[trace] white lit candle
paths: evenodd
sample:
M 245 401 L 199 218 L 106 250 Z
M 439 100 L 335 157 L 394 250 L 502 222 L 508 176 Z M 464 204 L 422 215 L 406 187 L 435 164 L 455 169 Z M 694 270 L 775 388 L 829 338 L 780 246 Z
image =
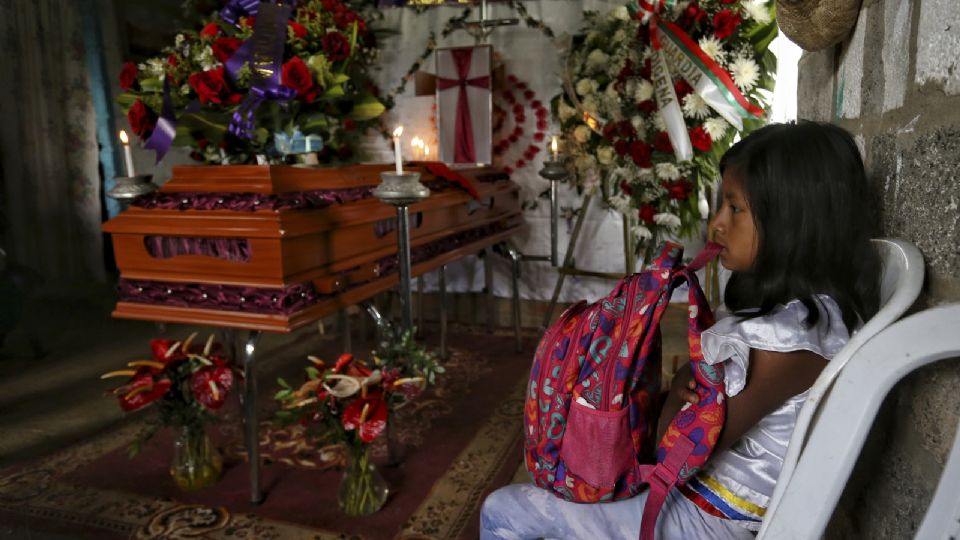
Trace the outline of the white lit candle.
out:
M 557 161 L 558 157 L 558 142 L 556 136 L 553 136 L 552 139 L 551 146 L 551 150 L 553 161 Z
M 424 149 L 423 147 L 424 155 L 424 161 L 429 161 L 430 148 L 429 145 L 424 144 Z
M 135 171 L 133 161 L 132 152 L 127 134 L 124 130 L 120 130 L 119 135 L 124 151 L 125 164 L 127 177 L 131 177 L 135 176 Z
M 400 144 L 400 138 L 402 134 L 403 130 L 403 126 L 399 126 L 393 131 L 394 144 L 395 156 L 396 174 L 402 174 L 402 164 Z

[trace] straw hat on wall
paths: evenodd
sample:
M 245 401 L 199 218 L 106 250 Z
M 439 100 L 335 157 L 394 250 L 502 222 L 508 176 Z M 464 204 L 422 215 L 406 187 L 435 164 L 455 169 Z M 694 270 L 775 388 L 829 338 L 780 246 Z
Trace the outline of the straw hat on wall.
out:
M 856 23 L 862 0 L 776 0 L 776 7 L 778 24 L 783 33 L 804 50 L 813 51 L 824 49 L 841 41 L 848 36 Z

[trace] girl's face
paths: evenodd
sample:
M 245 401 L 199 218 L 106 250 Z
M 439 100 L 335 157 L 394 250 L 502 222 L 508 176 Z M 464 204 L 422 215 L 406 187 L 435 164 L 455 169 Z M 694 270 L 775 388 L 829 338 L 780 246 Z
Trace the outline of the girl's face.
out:
M 728 167 L 724 173 L 721 188 L 722 204 L 709 226 L 715 231 L 714 241 L 724 247 L 719 256 L 722 265 L 729 270 L 737 272 L 749 272 L 753 267 L 758 247 L 758 234 L 743 185 L 734 167 Z

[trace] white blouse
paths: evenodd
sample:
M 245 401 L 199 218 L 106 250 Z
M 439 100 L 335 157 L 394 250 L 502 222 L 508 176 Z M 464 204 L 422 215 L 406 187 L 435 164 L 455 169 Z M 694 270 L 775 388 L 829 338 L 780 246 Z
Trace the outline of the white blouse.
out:
M 781 469 L 797 416 L 808 395 L 808 390 L 789 399 L 775 411 L 763 418 L 730 448 L 712 457 L 684 492 L 701 507 L 712 507 L 750 530 L 758 530 Z M 728 397 L 737 395 L 745 388 L 751 348 L 779 352 L 808 350 L 830 361 L 850 339 L 839 308 L 829 296 L 821 295 L 819 299 L 820 317 L 814 327 L 806 328 L 807 308 L 797 299 L 764 316 L 741 321 L 737 316 L 726 316 L 702 334 L 702 347 L 705 361 L 711 364 L 723 363 L 725 370 L 725 389 Z

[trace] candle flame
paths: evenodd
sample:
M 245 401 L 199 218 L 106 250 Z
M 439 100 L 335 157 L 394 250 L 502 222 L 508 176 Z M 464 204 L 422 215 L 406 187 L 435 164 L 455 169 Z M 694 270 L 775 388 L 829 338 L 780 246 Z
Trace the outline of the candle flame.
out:
M 430 149 L 429 145 L 424 145 L 424 154 L 425 156 L 429 156 L 430 154 Z
M 122 144 L 127 145 L 129 142 L 129 140 L 125 130 L 120 130 L 119 134 L 119 138 L 120 138 Z
M 558 151 L 558 143 L 557 138 L 558 137 L 554 136 L 552 137 L 551 148 L 552 151 L 555 155 Z
M 393 132 L 393 137 L 398 138 L 402 135 L 403 130 L 403 126 L 398 126 Z

